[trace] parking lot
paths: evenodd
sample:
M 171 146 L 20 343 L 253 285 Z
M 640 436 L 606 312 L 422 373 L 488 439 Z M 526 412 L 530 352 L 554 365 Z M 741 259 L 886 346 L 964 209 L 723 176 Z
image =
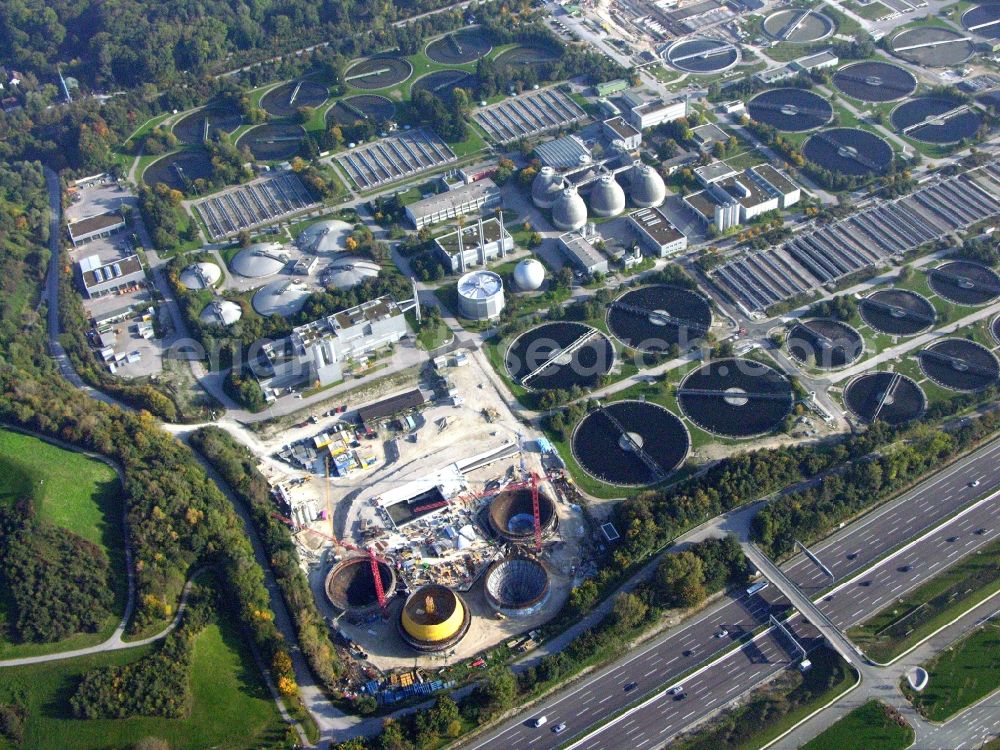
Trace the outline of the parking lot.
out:
M 908 196 L 895 201 L 883 203 L 811 232 L 800 235 L 782 245 L 736 259 L 714 270 L 711 276 L 727 295 L 748 313 L 761 311 L 776 303 L 815 289 L 855 272 L 895 258 L 924 243 L 969 226 L 995 213 L 1000 205 L 994 196 L 1000 187 L 1000 167 L 992 163 L 964 175 L 930 182 Z
M 232 189 L 195 203 L 194 206 L 208 228 L 210 239 L 214 240 L 278 220 L 284 216 L 317 205 L 297 175 L 290 173 L 267 177 Z
M 425 129 L 416 129 L 392 135 L 354 149 L 335 158 L 357 187 L 363 190 L 373 188 L 439 167 L 457 159 L 453 151 L 432 131 Z
M 481 109 L 473 117 L 492 139 L 500 143 L 507 143 L 562 128 L 587 118 L 585 111 L 565 94 L 556 89 L 544 89 L 523 94 Z
M 69 258 L 74 270 L 75 287 L 81 295 L 83 308 L 92 321 L 109 321 L 88 331 L 88 338 L 99 361 L 105 362 L 111 371 L 120 376 L 130 378 L 155 375 L 162 371 L 163 340 L 150 337 L 151 319 L 142 321 L 150 307 L 155 307 L 149 281 L 129 285 L 102 296 L 87 298 L 80 289 L 78 263 L 84 258 L 97 255 L 104 264 L 119 260 L 136 253 L 131 230 L 127 229 L 110 235 L 94 239 L 69 250 Z M 136 195 L 113 181 L 97 182 L 77 188 L 65 213 L 67 221 L 71 222 L 110 211 L 120 211 L 123 205 L 132 207 L 131 221 L 140 221 Z M 111 350 L 110 359 L 103 356 L 102 351 Z

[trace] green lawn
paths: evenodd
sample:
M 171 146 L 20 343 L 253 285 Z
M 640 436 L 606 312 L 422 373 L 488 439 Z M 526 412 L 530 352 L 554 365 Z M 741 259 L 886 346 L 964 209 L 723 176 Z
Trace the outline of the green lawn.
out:
M 928 685 L 922 693 L 916 693 L 905 686 L 904 691 L 921 714 L 933 721 L 943 721 L 997 689 L 1000 685 L 1000 625 L 991 622 L 958 643 L 950 647 L 925 666 L 929 675 Z
M 78 720 L 71 717 L 68 702 L 82 673 L 95 667 L 129 663 L 149 653 L 149 647 L 49 664 L 3 670 L 0 680 L 0 702 L 18 700 L 28 711 L 23 747 L 69 750 L 115 750 L 127 748 L 142 738 L 153 736 L 167 740 L 173 750 L 212 748 L 238 749 L 283 747 L 285 728 L 237 626 L 226 613 L 197 636 L 191 671 L 193 703 L 190 715 L 184 719 L 135 718 L 126 720 Z M 0 750 L 15 747 L 0 740 Z
M 10 658 L 75 649 L 102 641 L 110 635 L 124 606 L 126 594 L 125 564 L 121 523 L 122 495 L 116 472 L 102 462 L 54 446 L 39 439 L 0 428 L 0 503 L 11 503 L 21 498 L 30 498 L 40 519 L 68 530 L 104 549 L 111 563 L 116 596 L 115 616 L 100 633 L 75 636 L 55 644 L 13 644 L 0 637 L 0 658 Z M 5 621 L 10 609 L 0 590 L 0 626 Z
M 893 709 L 877 701 L 870 701 L 853 711 L 804 746 L 802 750 L 841 750 L 852 747 L 885 750 L 904 750 L 914 741 L 915 733 Z

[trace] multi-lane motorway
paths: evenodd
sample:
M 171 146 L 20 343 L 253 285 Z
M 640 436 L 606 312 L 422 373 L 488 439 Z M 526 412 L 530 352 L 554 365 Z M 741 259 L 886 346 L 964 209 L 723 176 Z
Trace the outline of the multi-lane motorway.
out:
M 736 595 L 615 664 L 552 698 L 473 743 L 470 747 L 546 750 L 576 739 L 577 748 L 654 748 L 798 659 L 785 638 L 770 631 L 726 655 L 721 652 L 767 621 L 772 608 L 784 609 L 787 604 L 773 586 L 756 595 Z M 829 593 L 831 580 L 813 563 L 801 554 L 782 567 L 786 574 L 808 594 L 819 597 L 819 608 L 841 629 L 856 623 L 976 548 L 1000 536 L 1000 499 L 977 500 L 1000 490 L 1000 475 L 990 471 L 1000 456 L 1000 440 L 982 448 L 891 503 L 857 521 L 811 549 L 839 581 Z M 699 672 L 683 679 L 685 699 L 665 693 L 613 720 L 587 737 L 588 728 L 625 710 L 643 694 L 674 684 L 678 677 L 696 668 Z M 817 631 L 797 617 L 791 627 L 807 648 L 820 643 Z M 532 720 L 543 713 L 549 719 L 545 727 L 533 728 Z M 557 735 L 551 728 L 565 722 L 566 730 Z M 638 685 L 627 693 L 624 687 L 634 681 Z

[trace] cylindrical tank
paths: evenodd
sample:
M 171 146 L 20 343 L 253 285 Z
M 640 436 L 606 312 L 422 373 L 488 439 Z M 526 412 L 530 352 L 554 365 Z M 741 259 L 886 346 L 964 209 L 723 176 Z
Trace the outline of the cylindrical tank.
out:
M 468 631 L 471 619 L 468 608 L 459 595 L 444 586 L 437 584 L 431 584 L 418 589 L 408 597 L 400 613 L 398 629 L 403 640 L 414 649 L 424 652 L 442 651 L 458 643 Z
M 624 211 L 626 203 L 625 193 L 612 174 L 604 174 L 597 181 L 592 188 L 590 196 L 590 207 L 593 214 L 599 217 L 610 217 L 619 215 Z
M 197 262 L 186 267 L 182 270 L 179 276 L 179 280 L 182 285 L 189 289 L 198 290 L 215 286 L 221 277 L 221 269 L 217 264 L 210 262 Z
M 515 267 L 513 275 L 518 289 L 522 291 L 533 291 L 538 289 L 543 285 L 545 274 L 545 268 L 539 261 L 534 258 L 528 258 L 519 262 Z
M 505 302 L 502 278 L 498 274 L 487 270 L 475 270 L 466 274 L 459 279 L 457 286 L 460 313 L 464 318 L 472 320 L 484 320 L 496 317 L 502 312 Z
M 563 187 L 562 179 L 551 166 L 541 167 L 532 184 L 532 200 L 538 208 L 551 208 L 554 202 L 558 199 Z
M 666 194 L 666 189 L 664 181 L 657 171 L 645 164 L 638 164 L 633 168 L 630 190 L 632 200 L 637 206 L 644 207 L 658 206 L 664 201 Z
M 563 190 L 560 196 L 552 206 L 552 222 L 558 228 L 566 231 L 582 229 L 587 220 L 587 207 L 575 187 L 568 187 Z
M 199 316 L 200 321 L 204 324 L 212 324 L 226 326 L 236 323 L 242 317 L 242 309 L 239 304 L 230 300 L 212 300 L 201 312 Z

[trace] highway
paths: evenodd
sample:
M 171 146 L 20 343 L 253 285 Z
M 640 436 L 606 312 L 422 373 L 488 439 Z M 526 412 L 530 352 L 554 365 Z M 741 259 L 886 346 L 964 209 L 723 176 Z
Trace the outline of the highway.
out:
M 622 711 L 642 695 L 673 683 L 680 676 L 702 665 L 703 671 L 684 679 L 685 700 L 666 695 L 652 698 L 643 708 L 621 717 L 573 746 L 583 748 L 655 747 L 796 661 L 785 638 L 769 632 L 721 659 L 715 658 L 737 638 L 767 622 L 770 611 L 786 611 L 787 605 L 772 586 L 752 598 L 740 593 L 619 661 L 473 742 L 469 747 L 544 750 L 561 746 L 590 727 Z M 1000 506 L 1000 499 L 985 501 L 914 543 L 910 541 L 980 498 L 1000 489 L 1000 475 L 990 473 L 1000 454 L 999 440 L 984 447 L 895 500 L 811 548 L 838 578 L 838 585 L 819 602 L 822 611 L 841 629 L 852 625 L 983 544 L 1000 536 L 1000 524 L 994 522 Z M 800 554 L 781 568 L 814 599 L 831 584 L 827 575 Z M 808 649 L 820 644 L 818 631 L 797 618 L 791 627 Z M 536 729 L 529 724 L 542 713 L 549 718 L 546 726 Z M 899 549 L 876 569 L 867 571 L 874 562 Z M 562 722 L 568 727 L 559 735 L 551 729 Z M 635 681 L 638 687 L 626 693 L 624 686 Z M 723 627 L 730 631 L 727 637 L 717 637 Z

